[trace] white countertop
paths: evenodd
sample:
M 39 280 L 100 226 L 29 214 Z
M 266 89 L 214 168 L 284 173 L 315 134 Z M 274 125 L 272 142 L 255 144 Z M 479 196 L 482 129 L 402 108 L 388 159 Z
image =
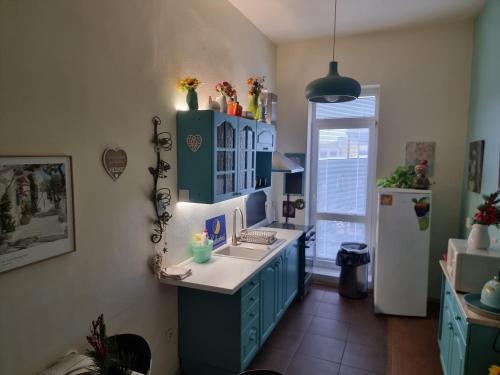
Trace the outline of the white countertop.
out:
M 212 255 L 210 259 L 207 263 L 195 263 L 191 258 L 177 265 L 179 266 L 190 268 L 193 274 L 182 280 L 175 280 L 161 277 L 160 282 L 165 284 L 202 290 L 226 294 L 234 294 L 249 280 L 286 247 L 302 235 L 302 231 L 271 228 L 261 228 L 267 230 L 272 230 L 277 232 L 276 238 L 286 240 L 269 253 L 265 258 L 260 261 L 248 260 L 225 256 Z M 254 247 L 264 246 L 265 245 L 248 244 L 244 244 L 245 246 L 250 245 Z
M 493 327 L 500 328 L 500 320 L 492 319 L 476 313 L 467 307 L 464 299 L 465 293 L 456 292 L 453 288 L 451 288 L 456 298 L 459 303 L 458 304 L 467 321 L 472 324 L 483 325 Z M 452 285 L 450 277 L 447 270 L 445 261 L 441 260 L 439 263 L 444 274 L 449 284 Z

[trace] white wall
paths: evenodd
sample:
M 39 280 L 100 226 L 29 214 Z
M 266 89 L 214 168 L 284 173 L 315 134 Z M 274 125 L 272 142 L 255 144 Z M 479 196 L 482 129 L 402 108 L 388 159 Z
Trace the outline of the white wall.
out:
M 459 23 L 398 30 L 347 37 L 337 39 L 336 58 L 339 62 L 339 74 L 356 78 L 363 85 L 380 84 L 379 140 L 376 176 L 380 178 L 388 175 L 397 165 L 404 164 L 404 149 L 407 141 L 435 141 L 437 145 L 435 163 L 432 241 L 431 247 L 430 286 L 431 296 L 437 298 L 439 294 L 439 272 L 437 260 L 446 248 L 448 237 L 458 237 L 460 201 L 460 192 L 462 181 L 471 63 L 471 54 L 473 29 L 472 20 Z M 278 149 L 282 152 L 306 152 L 307 103 L 304 97 L 304 89 L 307 83 L 326 74 L 331 56 L 331 39 L 322 39 L 278 46 L 277 78 L 280 115 L 278 129 Z M 276 186 L 275 194 L 279 194 L 280 186 Z
M 226 1 L 177 0 L 80 0 L 12 1 L 0 1 L 0 155 L 39 155 L 68 154 L 73 156 L 76 233 L 76 252 L 5 273 L 0 275 L 0 375 L 33 374 L 73 348 L 84 350 L 90 321 L 103 311 L 110 333 L 132 332 L 144 335 L 153 348 L 154 374 L 171 374 L 177 369 L 177 312 L 176 289 L 159 284 L 148 271 L 147 260 L 155 252 L 149 240 L 154 209 L 148 199 L 153 182 L 147 169 L 155 160 L 151 142 L 152 132 L 151 117 L 158 114 L 175 139 L 175 107 L 183 102 L 183 97 L 175 91 L 176 80 L 183 75 L 194 74 L 207 84 L 200 88 L 200 104 L 204 105 L 216 81 L 228 79 L 235 83 L 245 101 L 245 79 L 254 74 L 267 75 L 267 86 L 274 90 L 276 47 Z M 205 218 L 218 214 L 229 214 L 235 206 L 243 204 L 241 198 L 213 206 L 187 205 L 178 208 L 174 199 L 172 208 L 173 218 L 168 228 L 168 263 L 175 263 L 188 257 L 186 248 L 191 232 L 202 229 Z M 128 154 L 129 164 L 121 178 L 114 183 L 104 172 L 100 160 L 104 147 L 122 147 Z M 176 150 L 164 155 L 172 167 L 165 185 L 176 192 Z M 175 334 L 170 340 L 165 332 L 172 327 Z

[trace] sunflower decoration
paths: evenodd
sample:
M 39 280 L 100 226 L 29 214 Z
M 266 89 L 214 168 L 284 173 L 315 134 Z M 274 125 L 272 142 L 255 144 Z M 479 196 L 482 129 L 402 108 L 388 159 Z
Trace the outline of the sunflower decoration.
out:
M 489 373 L 487 374 L 492 375 L 500 375 L 500 366 L 496 365 L 491 365 L 489 369 Z
M 188 76 L 184 78 L 179 80 L 177 84 L 177 90 L 180 92 L 192 91 L 196 90 L 201 83 L 201 81 L 195 77 Z
M 248 91 L 248 95 L 257 96 L 259 96 L 262 91 L 264 87 L 265 76 L 259 76 L 255 77 L 251 77 L 247 79 Z

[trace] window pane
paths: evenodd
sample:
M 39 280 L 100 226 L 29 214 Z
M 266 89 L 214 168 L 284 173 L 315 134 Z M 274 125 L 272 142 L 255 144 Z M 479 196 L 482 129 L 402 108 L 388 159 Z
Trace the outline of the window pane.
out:
M 325 129 L 319 131 L 318 160 L 317 189 L 317 212 L 359 215 L 366 215 L 366 207 L 368 176 L 368 153 L 369 131 L 368 127 L 360 129 Z
M 361 223 L 357 223 L 340 221 L 329 221 L 317 220 L 317 226 L 316 255 L 318 260 L 335 261 L 336 255 L 342 242 L 366 242 L 365 229 L 365 224 Z
M 324 119 L 347 118 L 374 117 L 375 115 L 375 96 L 365 96 L 352 101 L 340 103 L 318 103 L 316 106 L 316 119 Z

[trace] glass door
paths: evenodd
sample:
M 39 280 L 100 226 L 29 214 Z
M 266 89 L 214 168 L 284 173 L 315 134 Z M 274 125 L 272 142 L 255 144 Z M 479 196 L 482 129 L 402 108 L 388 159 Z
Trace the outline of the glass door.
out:
M 215 193 L 215 201 L 220 201 L 228 198 L 236 193 L 236 126 L 228 121 L 224 121 L 216 126 L 216 148 Z
M 311 133 L 312 139 L 311 172 L 311 201 L 310 216 L 312 221 L 316 226 L 316 256 L 314 262 L 314 273 L 330 276 L 338 276 L 338 268 L 335 264 L 336 256 L 342 242 L 361 242 L 371 245 L 372 229 L 372 199 L 375 189 L 376 113 L 376 96 L 369 96 L 348 103 L 330 104 L 313 104 L 312 109 L 315 115 L 312 121 Z
M 255 121 L 240 119 L 239 128 L 239 160 L 238 169 L 239 173 L 238 180 L 239 193 L 244 195 L 254 191 L 256 182 L 255 167 L 256 169 L 256 125 Z

